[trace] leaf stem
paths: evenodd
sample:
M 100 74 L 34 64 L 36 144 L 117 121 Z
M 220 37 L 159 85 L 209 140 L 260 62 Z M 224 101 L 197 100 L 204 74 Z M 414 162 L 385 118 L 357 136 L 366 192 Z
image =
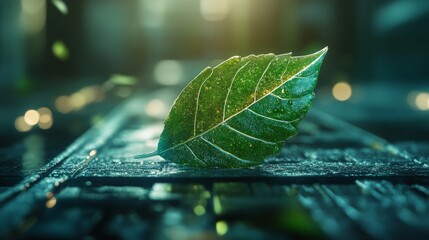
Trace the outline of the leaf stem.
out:
M 152 152 L 144 154 L 134 156 L 134 159 L 139 159 L 146 158 L 158 155 L 158 151 L 153 151 L 155 152 Z

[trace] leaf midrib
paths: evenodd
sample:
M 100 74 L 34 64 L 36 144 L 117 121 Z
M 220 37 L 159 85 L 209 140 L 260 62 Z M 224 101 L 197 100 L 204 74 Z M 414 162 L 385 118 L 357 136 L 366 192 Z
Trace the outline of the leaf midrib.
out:
M 311 66 L 317 62 L 322 56 L 323 58 L 323 54 L 321 54 L 321 55 L 308 65 L 292 76 L 268 93 L 241 110 L 227 118 L 222 121 L 209 129 L 197 135 L 195 135 L 188 139 L 180 143 L 169 148 L 163 150 L 159 152 L 156 154 L 160 154 L 171 150 L 185 144 L 198 138 L 201 137 L 210 131 L 218 127 L 228 121 L 232 118 L 238 115 L 258 102 L 272 93 L 285 84 L 285 83 L 306 70 Z M 287 68 L 286 68 L 281 77 L 280 76 L 281 79 L 286 72 L 287 70 Z M 325 48 L 318 52 L 326 51 Z M 290 62 L 290 58 L 287 64 L 288 66 Z

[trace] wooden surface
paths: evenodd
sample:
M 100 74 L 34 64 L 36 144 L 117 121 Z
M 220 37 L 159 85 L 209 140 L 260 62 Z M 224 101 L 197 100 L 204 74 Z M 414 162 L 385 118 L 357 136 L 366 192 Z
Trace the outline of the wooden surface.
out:
M 421 237 L 429 235 L 429 145 L 409 143 L 392 144 L 372 134 L 350 125 L 314 109 L 300 126 L 300 134 L 287 142 L 279 155 L 268 158 L 264 165 L 246 169 L 200 169 L 180 166 L 156 157 L 145 159 L 133 159 L 135 155 L 152 150 L 162 126 L 162 120 L 149 117 L 142 110 L 147 103 L 156 96 L 175 96 L 168 92 L 137 95 L 116 109 L 101 123 L 82 136 L 65 151 L 35 173 L 14 187 L 3 190 L 0 194 L 0 235 L 4 238 L 28 237 L 35 238 L 74 238 L 164 239 L 196 237 L 214 239 L 220 235 L 227 239 L 259 239 L 263 238 L 280 239 L 287 237 L 350 239 L 366 237 L 380 239 Z M 227 232 L 223 235 L 215 229 L 219 222 L 228 226 Z M 166 105 L 173 100 L 165 97 Z

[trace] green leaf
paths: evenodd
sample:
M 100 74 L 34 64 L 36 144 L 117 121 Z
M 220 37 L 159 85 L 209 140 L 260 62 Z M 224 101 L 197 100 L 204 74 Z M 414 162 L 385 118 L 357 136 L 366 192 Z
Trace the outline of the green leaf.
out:
M 168 160 L 181 164 L 199 167 L 211 167 L 234 168 L 247 167 L 261 164 L 266 156 L 273 155 L 279 152 L 285 140 L 297 134 L 297 125 L 303 118 L 310 107 L 314 96 L 313 92 L 316 84 L 319 70 L 328 49 L 325 48 L 311 55 L 293 57 L 290 53 L 281 55 L 265 54 L 256 56 L 252 55 L 245 57 L 233 57 L 223 62 L 214 68 L 207 67 L 193 80 L 183 90 L 173 105 L 165 124 L 164 130 L 161 134 L 157 152 L 136 157 L 147 157 L 153 155 L 159 155 Z

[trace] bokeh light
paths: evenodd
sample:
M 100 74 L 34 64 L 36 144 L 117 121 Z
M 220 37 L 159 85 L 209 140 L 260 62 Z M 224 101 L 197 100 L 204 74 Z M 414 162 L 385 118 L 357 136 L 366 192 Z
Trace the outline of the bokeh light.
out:
M 226 222 L 224 221 L 219 221 L 217 222 L 216 223 L 216 231 L 220 237 L 221 236 L 222 236 L 226 234 L 228 230 L 228 226 Z
M 179 84 L 183 77 L 183 71 L 182 67 L 178 61 L 174 60 L 163 60 L 159 62 L 155 65 L 154 72 L 154 78 L 156 82 L 162 85 L 175 85 Z
M 159 99 L 153 99 L 147 104 L 145 110 L 148 115 L 154 117 L 161 117 L 165 116 L 167 112 L 166 109 L 164 102 Z
M 44 8 L 46 4 L 46 0 L 21 0 L 22 11 L 25 13 L 30 14 L 34 14 L 40 11 Z
M 428 111 L 429 109 L 429 92 L 413 91 L 411 91 L 407 96 L 407 101 L 410 107 L 416 110 L 423 111 Z
M 138 80 L 136 77 L 119 74 L 114 74 L 109 78 L 108 82 L 111 83 L 118 85 L 132 85 L 136 84 Z
M 68 8 L 66 4 L 61 0 L 52 0 L 52 4 L 63 14 L 66 15 L 68 12 Z
M 22 10 L 20 18 L 23 29 L 26 33 L 34 34 L 39 32 L 45 27 L 46 21 L 46 0 L 21 0 L 21 6 Z
M 95 86 L 88 86 L 79 90 L 78 93 L 82 95 L 85 99 L 85 101 L 89 103 L 92 102 L 96 101 L 97 99 L 98 92 L 98 88 Z
M 47 199 L 45 206 L 46 204 L 46 208 L 52 208 L 56 205 L 57 201 L 55 197 L 51 197 L 48 201 Z
M 27 111 L 26 112 L 24 115 L 24 119 L 27 124 L 32 126 L 36 125 L 39 121 L 40 120 L 40 116 L 39 112 L 33 109 L 31 109 Z
M 101 86 L 96 85 L 92 86 L 88 86 L 81 89 L 75 92 L 70 95 L 63 95 L 58 97 L 55 101 L 55 106 L 58 111 L 62 113 L 68 113 L 72 111 L 78 111 L 82 109 L 87 105 L 91 103 L 99 102 L 103 100 L 105 96 L 105 90 Z
M 54 56 L 61 60 L 67 60 L 69 56 L 69 52 L 64 42 L 60 41 L 55 41 L 52 46 L 52 51 Z
M 38 124 L 39 128 L 46 130 L 47 129 L 51 128 L 53 124 L 53 118 L 52 113 L 50 109 L 46 107 L 41 107 L 43 108 L 39 108 L 38 111 L 40 115 L 40 119 Z
M 227 0 L 201 0 L 200 3 L 200 10 L 203 18 L 207 21 L 221 21 L 225 19 L 230 11 L 231 7 L 231 1 Z
M 205 210 L 204 206 L 200 205 L 196 205 L 198 206 L 195 206 L 193 210 L 194 210 L 195 215 L 200 216 L 204 215 L 206 210 Z
M 73 108 L 75 110 L 79 110 L 83 108 L 86 104 L 86 99 L 84 95 L 78 92 L 71 95 L 69 101 L 70 99 L 70 104 Z
M 72 111 L 73 109 L 73 108 L 70 104 L 69 97 L 67 96 L 59 96 L 55 101 L 55 106 L 58 111 L 62 113 L 68 113 Z
M 38 127 L 39 125 L 39 128 L 46 130 L 52 127 L 53 123 L 52 117 L 51 119 L 50 117 L 49 121 L 43 122 L 44 123 L 40 122 L 39 121 Z
M 429 110 L 429 94 L 424 92 L 420 92 L 422 93 L 418 93 L 415 98 L 415 105 L 419 110 L 424 111 Z
M 26 123 L 26 121 L 25 121 L 23 116 L 19 116 L 21 117 L 16 118 L 15 123 L 15 128 L 20 132 L 26 132 L 32 129 L 32 126 Z
M 352 95 L 352 88 L 350 84 L 346 82 L 337 82 L 332 89 L 332 93 L 335 99 L 339 101 L 345 101 L 349 99 Z

